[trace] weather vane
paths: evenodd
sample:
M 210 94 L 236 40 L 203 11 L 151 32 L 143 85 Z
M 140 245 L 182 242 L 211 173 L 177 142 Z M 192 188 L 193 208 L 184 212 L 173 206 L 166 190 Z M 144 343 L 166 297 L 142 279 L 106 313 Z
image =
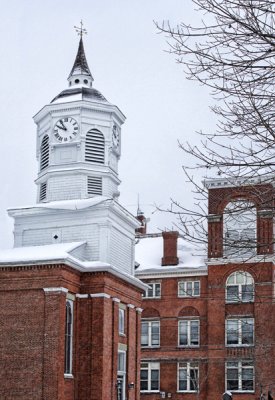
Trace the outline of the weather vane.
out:
M 74 26 L 75 29 L 79 36 L 80 35 L 82 39 L 83 34 L 87 34 L 87 30 L 84 28 L 83 27 L 83 22 L 81 19 L 80 24 L 81 27 Z

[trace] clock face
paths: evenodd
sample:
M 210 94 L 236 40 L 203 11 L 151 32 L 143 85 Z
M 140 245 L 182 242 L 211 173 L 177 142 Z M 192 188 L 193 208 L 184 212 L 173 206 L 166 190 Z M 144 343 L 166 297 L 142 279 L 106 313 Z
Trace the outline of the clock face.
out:
M 119 134 L 117 125 L 113 125 L 112 138 L 113 144 L 115 148 L 117 148 L 119 144 Z
M 56 139 L 60 142 L 68 142 L 74 139 L 75 137 L 78 133 L 79 128 L 77 123 L 76 120 L 70 117 L 65 117 L 67 118 L 62 118 L 57 121 L 54 128 L 54 135 Z

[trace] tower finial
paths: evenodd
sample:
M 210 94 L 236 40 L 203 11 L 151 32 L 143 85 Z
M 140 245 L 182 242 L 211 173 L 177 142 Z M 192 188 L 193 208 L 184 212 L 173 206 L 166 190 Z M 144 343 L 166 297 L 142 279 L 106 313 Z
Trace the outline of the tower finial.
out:
M 83 34 L 87 34 L 87 30 L 84 28 L 83 27 L 83 22 L 81 18 L 80 25 L 81 27 L 80 28 L 76 26 L 74 26 L 75 29 L 78 35 L 80 35 L 81 39 L 83 35 Z

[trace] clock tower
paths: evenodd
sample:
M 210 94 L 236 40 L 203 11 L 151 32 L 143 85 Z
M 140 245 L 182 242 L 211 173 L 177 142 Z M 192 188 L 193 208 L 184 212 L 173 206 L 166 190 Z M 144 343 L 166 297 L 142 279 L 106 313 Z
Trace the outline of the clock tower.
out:
M 37 157 L 39 164 L 38 176 L 36 181 L 37 187 L 37 202 L 46 202 L 77 199 L 85 199 L 100 195 L 115 198 L 119 197 L 118 186 L 120 182 L 118 175 L 118 161 L 120 157 L 120 143 L 121 127 L 125 120 L 125 117 L 118 107 L 110 103 L 98 90 L 93 87 L 93 78 L 88 65 L 84 51 L 83 40 L 81 34 L 78 50 L 74 64 L 68 78 L 68 88 L 59 93 L 53 100 L 35 115 L 34 120 L 37 125 Z

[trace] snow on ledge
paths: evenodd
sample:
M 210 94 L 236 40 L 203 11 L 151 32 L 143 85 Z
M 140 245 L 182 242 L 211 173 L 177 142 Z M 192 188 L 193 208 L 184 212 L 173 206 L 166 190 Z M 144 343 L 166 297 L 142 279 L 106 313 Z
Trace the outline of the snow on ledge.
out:
M 11 211 L 19 209 L 31 209 L 38 208 L 55 209 L 74 210 L 78 210 L 87 208 L 95 206 L 109 200 L 113 200 L 113 199 L 106 196 L 96 196 L 91 198 L 85 199 L 67 200 L 47 202 L 43 203 L 38 203 L 34 205 L 30 206 L 26 206 L 14 208 L 9 208 L 8 211 Z

